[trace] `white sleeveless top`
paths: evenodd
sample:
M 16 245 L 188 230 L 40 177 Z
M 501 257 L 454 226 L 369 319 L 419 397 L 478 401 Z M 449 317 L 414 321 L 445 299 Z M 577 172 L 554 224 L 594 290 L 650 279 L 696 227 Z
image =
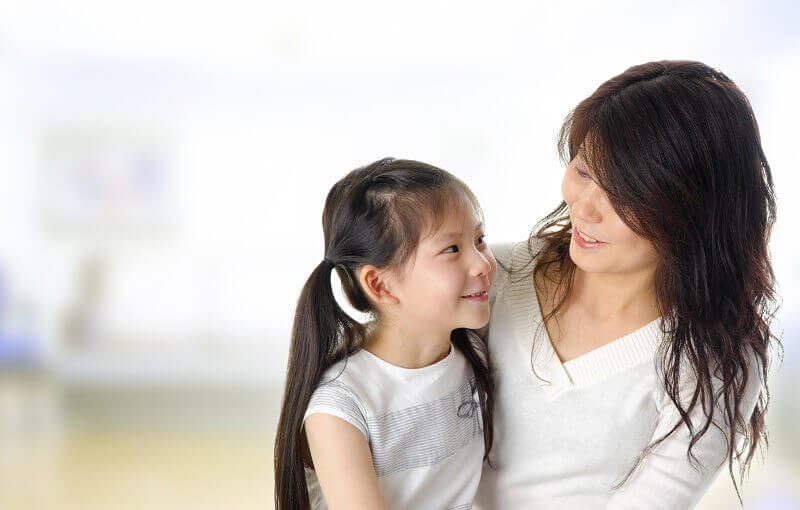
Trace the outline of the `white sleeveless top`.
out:
M 361 350 L 327 370 L 321 383 L 313 394 L 304 417 L 317 413 L 331 414 L 349 422 L 362 433 L 369 443 L 374 466 L 384 500 L 390 509 L 470 509 L 481 473 L 484 444 L 481 417 L 472 369 L 462 353 L 452 345 L 450 353 L 442 360 L 432 365 L 417 369 L 407 369 L 391 365 L 365 350 Z M 307 469 L 306 474 L 312 508 L 328 509 L 313 470 Z

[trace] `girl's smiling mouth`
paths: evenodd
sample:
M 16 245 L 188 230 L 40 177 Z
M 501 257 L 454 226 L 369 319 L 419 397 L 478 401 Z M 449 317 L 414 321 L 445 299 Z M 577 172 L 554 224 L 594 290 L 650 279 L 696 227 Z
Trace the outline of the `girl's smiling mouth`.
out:
M 488 290 L 480 290 L 468 295 L 460 296 L 465 299 L 477 301 L 484 301 L 488 300 Z

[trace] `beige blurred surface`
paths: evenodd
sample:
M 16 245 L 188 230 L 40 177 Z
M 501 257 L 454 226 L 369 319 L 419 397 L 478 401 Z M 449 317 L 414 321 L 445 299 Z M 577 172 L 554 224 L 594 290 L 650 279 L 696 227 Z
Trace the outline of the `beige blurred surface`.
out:
M 255 391 L 248 389 L 142 387 L 66 387 L 41 374 L 4 377 L 0 383 L 0 508 L 19 510 L 81 510 L 162 508 L 167 509 L 273 509 L 272 447 L 278 407 L 278 388 Z M 754 462 L 750 479 L 742 489 L 746 509 L 797 509 L 800 474 L 785 456 L 791 449 L 784 437 L 789 431 L 773 426 L 773 446 L 766 463 Z M 724 472 L 697 508 L 702 510 L 739 508 L 732 485 Z
M 267 390 L 260 394 L 241 390 L 226 390 L 124 389 L 102 390 L 68 389 L 37 378 L 26 377 L 3 381 L 0 394 L 0 508 L 17 510 L 166 508 L 171 509 L 272 508 L 272 446 L 276 403 Z
M 244 508 L 261 509 L 272 508 L 271 447 L 269 438 L 236 434 L 203 435 L 174 433 L 145 436 L 110 430 L 71 433 L 56 442 L 40 444 L 16 451 L 13 455 L 4 455 L 0 497 L 4 508 L 24 510 L 75 509 L 133 509 L 150 508 L 199 509 Z

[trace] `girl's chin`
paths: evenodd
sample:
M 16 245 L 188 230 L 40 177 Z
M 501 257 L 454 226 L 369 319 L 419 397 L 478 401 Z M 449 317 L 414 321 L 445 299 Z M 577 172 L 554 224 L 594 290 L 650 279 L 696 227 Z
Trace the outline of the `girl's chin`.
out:
M 478 329 L 484 327 L 489 321 L 490 314 L 487 306 L 485 313 L 475 317 L 462 327 L 472 329 Z

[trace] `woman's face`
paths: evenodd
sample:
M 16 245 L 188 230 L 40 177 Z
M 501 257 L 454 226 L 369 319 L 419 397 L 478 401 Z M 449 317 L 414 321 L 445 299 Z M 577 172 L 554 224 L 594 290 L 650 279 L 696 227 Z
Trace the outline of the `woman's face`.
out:
M 614 209 L 606 194 L 594 181 L 593 170 L 589 168 L 579 154 L 567 165 L 562 184 L 562 196 L 568 206 L 571 223 L 573 228 L 570 246 L 570 257 L 581 270 L 592 273 L 632 273 L 655 268 L 658 259 L 656 251 L 651 242 L 635 234 L 622 220 Z

